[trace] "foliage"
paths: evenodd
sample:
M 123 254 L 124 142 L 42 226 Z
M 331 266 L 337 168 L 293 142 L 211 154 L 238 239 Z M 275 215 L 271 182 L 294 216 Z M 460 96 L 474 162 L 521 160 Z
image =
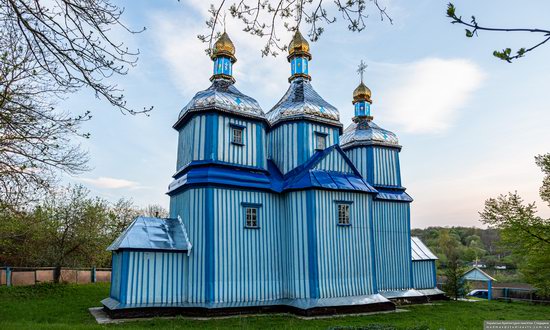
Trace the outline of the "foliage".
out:
M 446 267 L 447 257 L 441 242 L 441 235 L 448 235 L 448 239 L 452 240 L 457 249 L 459 259 L 463 264 L 478 261 L 490 267 L 497 265 L 505 265 L 508 269 L 512 269 L 516 267 L 516 260 L 510 256 L 510 251 L 497 245 L 499 238 L 498 230 L 494 229 L 484 229 L 472 227 L 453 227 L 449 228 L 439 227 L 429 227 L 424 229 L 413 229 L 411 233 L 414 236 L 418 236 L 439 258 L 438 264 L 442 268 Z
M 463 297 L 466 293 L 465 282 L 462 277 L 466 269 L 462 265 L 462 263 L 459 257 L 459 243 L 450 235 L 448 230 L 442 232 L 439 238 L 439 245 L 442 249 L 446 258 L 446 266 L 444 272 L 446 279 L 443 289 L 448 295 L 456 300 L 460 297 Z
M 74 141 L 76 137 L 87 137 L 88 133 L 80 133 L 80 124 L 90 118 L 90 113 L 85 111 L 79 114 L 62 111 L 56 108 L 59 101 L 82 89 L 87 89 L 124 113 L 132 114 L 149 111 L 151 109 L 135 110 L 127 106 L 122 90 L 110 82 L 112 77 L 125 75 L 129 68 L 136 64 L 138 52 L 129 50 L 124 44 L 111 38 L 118 30 L 137 34 L 122 23 L 121 17 L 123 10 L 109 0 L 88 1 L 74 0 L 36 1 L 30 0 L 0 0 L 0 207 L 12 207 L 36 201 L 36 197 L 52 187 L 57 171 L 75 174 L 86 170 L 87 156 Z
M 550 30 L 531 28 L 497 28 L 481 26 L 479 25 L 475 16 L 471 16 L 470 22 L 464 21 L 461 16 L 456 15 L 456 8 L 453 3 L 448 3 L 446 12 L 447 16 L 452 19 L 451 24 L 459 24 L 468 27 L 465 31 L 466 37 L 471 38 L 474 36 L 478 36 L 478 31 L 505 32 L 526 32 L 538 34 L 541 34 L 543 37 L 542 41 L 528 48 L 522 47 L 517 50 L 513 56 L 512 53 L 512 48 L 506 48 L 500 51 L 496 50 L 493 53 L 494 56 L 509 63 L 510 63 L 514 60 L 525 56 L 525 54 L 534 50 L 550 40 Z
M 129 200 L 122 199 L 112 204 L 97 197 L 91 197 L 89 191 L 80 185 L 60 189 L 46 198 L 31 210 L 13 212 L 12 208 L 0 213 L 0 263 L 12 266 L 85 267 L 95 266 L 107 268 L 110 264 L 110 254 L 106 249 L 111 242 L 138 216 L 153 210 L 161 216 L 168 214 L 161 206 L 155 205 L 139 209 Z
M 296 31 L 301 25 L 302 21 L 309 25 L 308 34 L 312 41 L 316 41 L 324 31 L 324 25 L 332 24 L 337 21 L 336 13 L 340 14 L 342 19 L 348 23 L 348 30 L 355 32 L 359 32 L 365 29 L 369 8 L 374 7 L 381 20 L 387 19 L 392 24 L 392 19 L 378 0 L 332 0 L 333 8 L 323 0 L 280 0 L 276 1 L 262 0 L 247 0 L 231 1 L 221 0 L 217 6 L 211 4 L 209 12 L 211 16 L 206 23 L 209 33 L 197 37 L 202 41 L 209 44 L 207 53 L 211 52 L 212 44 L 219 36 L 218 28 L 221 23 L 225 24 L 225 13 L 229 13 L 231 17 L 241 22 L 244 26 L 243 31 L 259 37 L 267 37 L 267 41 L 262 51 L 262 55 L 278 55 L 278 51 L 283 51 L 287 49 L 286 41 L 281 42 L 277 34 L 280 28 L 290 31 Z
M 207 320 L 180 317 L 169 319 L 154 319 L 113 324 L 108 327 L 118 328 L 203 329 L 241 329 L 245 328 L 256 329 L 327 329 L 331 328 L 352 329 L 365 328 L 373 324 L 401 329 L 481 329 L 485 320 L 547 320 L 550 313 L 550 305 L 536 305 L 516 302 L 510 303 L 495 301 L 461 302 L 449 301 L 426 305 L 414 305 L 399 307 L 410 312 L 357 315 L 307 319 L 286 315 L 238 316 L 227 318 L 215 318 Z M 90 315 L 88 308 L 100 305 L 99 301 L 109 295 L 109 283 L 97 283 L 84 285 L 42 285 L 26 287 L 0 287 L 0 329 L 39 329 L 43 328 L 66 329 L 102 329 L 106 326 L 97 324 Z
M 520 260 L 519 269 L 527 282 L 539 289 L 538 294 L 542 296 L 550 296 L 550 219 L 541 218 L 537 214 L 535 203 L 525 204 L 523 200 L 516 192 L 489 199 L 485 202 L 485 208 L 480 214 L 482 222 L 501 231 L 501 243 L 509 249 Z M 536 156 L 536 162 L 541 168 L 545 176 L 540 192 L 541 198 L 550 205 L 550 199 L 548 195 L 550 188 L 550 154 Z

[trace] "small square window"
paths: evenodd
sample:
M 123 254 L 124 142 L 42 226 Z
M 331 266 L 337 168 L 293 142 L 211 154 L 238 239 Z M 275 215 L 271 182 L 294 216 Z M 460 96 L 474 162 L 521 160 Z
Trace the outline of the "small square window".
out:
M 232 138 L 231 142 L 234 144 L 243 145 L 243 129 L 241 128 L 236 127 L 232 127 Z
M 326 140 L 327 136 L 324 134 L 316 133 L 315 136 L 315 149 L 318 150 L 322 150 L 326 149 Z
M 350 225 L 350 205 L 348 204 L 337 204 L 338 208 L 338 224 L 341 225 Z
M 254 207 L 246 207 L 246 227 L 253 228 L 259 227 L 258 226 L 257 219 L 258 209 Z

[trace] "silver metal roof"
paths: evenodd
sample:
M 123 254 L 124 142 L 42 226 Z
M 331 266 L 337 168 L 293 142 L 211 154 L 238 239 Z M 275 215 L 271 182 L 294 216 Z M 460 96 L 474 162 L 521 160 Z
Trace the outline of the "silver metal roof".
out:
M 343 134 L 340 138 L 340 146 L 344 148 L 356 145 L 374 144 L 378 144 L 396 147 L 400 147 L 398 139 L 395 133 L 381 128 L 371 120 L 366 120 L 366 119 L 357 123 L 354 122 L 344 130 Z
M 106 250 L 113 251 L 123 249 L 136 249 L 159 250 L 189 251 L 192 246 L 188 239 L 187 233 L 183 224 L 180 219 L 166 218 L 138 217 L 131 224 Z
M 300 119 L 305 118 L 337 125 L 341 126 L 339 119 L 339 113 L 337 109 L 322 98 L 313 88 L 309 80 L 302 78 L 296 78 L 292 80 L 288 90 L 278 103 L 267 113 L 266 117 L 272 125 L 284 120 Z
M 198 92 L 186 106 L 180 112 L 178 119 L 182 118 L 188 113 L 196 111 L 214 109 L 240 115 L 261 119 L 265 119 L 265 114 L 256 100 L 240 92 L 233 84 L 230 80 L 224 79 L 215 79 L 210 87 L 203 91 Z
M 421 240 L 417 237 L 411 237 L 411 241 L 412 259 L 413 261 L 430 260 L 436 260 L 438 259 Z

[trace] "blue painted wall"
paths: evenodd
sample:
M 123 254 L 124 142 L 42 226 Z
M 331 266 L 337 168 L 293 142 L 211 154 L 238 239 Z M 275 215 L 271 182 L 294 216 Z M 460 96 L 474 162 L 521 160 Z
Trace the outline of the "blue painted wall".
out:
M 314 167 L 315 170 L 334 171 L 344 173 L 353 174 L 355 173 L 351 167 L 338 150 L 334 149 Z
M 330 191 L 315 191 L 315 209 L 319 210 L 316 214 L 315 224 L 316 228 L 318 276 L 320 298 L 327 298 L 348 296 L 367 295 L 376 293 L 374 280 L 373 253 L 371 246 L 371 219 L 369 210 L 372 206 L 372 195 L 364 194 Z M 337 201 L 344 202 L 350 202 L 350 226 L 338 226 L 338 218 Z
M 315 132 L 326 134 L 326 147 L 339 143 L 339 128 L 327 126 L 305 121 L 297 122 L 286 122 L 278 126 L 268 133 L 268 157 L 272 159 L 282 173 L 285 174 L 306 161 L 315 153 Z
M 249 166 L 267 169 L 266 157 L 266 139 L 265 124 L 255 121 L 250 121 L 217 113 L 197 114 L 185 124 L 179 131 L 177 166 L 177 171 L 181 170 L 192 161 L 201 161 L 205 160 L 223 162 L 228 164 Z M 232 134 L 231 125 L 237 125 L 243 128 L 243 145 L 238 145 L 231 143 L 232 139 Z
M 423 260 L 419 261 L 412 261 L 413 279 L 413 285 L 415 289 L 432 289 L 436 287 L 435 266 L 435 261 L 431 260 Z
M 399 150 L 395 148 L 389 148 L 378 146 L 365 146 L 363 147 L 356 147 L 346 150 L 346 154 L 354 164 L 363 177 L 367 179 L 368 182 L 374 185 L 387 186 L 401 186 L 401 180 L 399 158 Z
M 118 285 L 113 285 L 111 293 L 111 297 L 125 304 L 137 306 L 148 306 L 164 304 L 175 304 L 182 303 L 187 291 L 187 282 L 184 277 L 187 274 L 185 262 L 186 255 L 182 253 L 166 252 L 128 251 L 121 251 L 113 253 L 113 266 L 116 276 L 112 283 L 118 282 Z M 126 258 L 126 263 L 121 260 Z M 124 279 L 121 283 L 120 278 Z
M 412 288 L 412 282 L 410 234 L 410 220 L 409 203 L 398 202 L 380 201 L 375 200 L 373 209 L 374 217 L 373 225 L 374 237 L 375 258 L 377 273 L 377 284 L 378 290 L 383 291 L 400 290 Z

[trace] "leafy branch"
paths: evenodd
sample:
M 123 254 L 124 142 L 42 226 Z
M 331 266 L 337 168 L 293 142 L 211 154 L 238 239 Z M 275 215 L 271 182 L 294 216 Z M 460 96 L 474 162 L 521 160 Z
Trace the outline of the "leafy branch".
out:
M 526 53 L 533 51 L 550 40 L 550 30 L 547 30 L 535 28 L 497 28 L 481 26 L 477 22 L 476 17 L 472 15 L 470 22 L 464 21 L 461 16 L 456 15 L 456 7 L 450 2 L 447 7 L 447 17 L 452 19 L 451 24 L 460 24 L 469 27 L 465 29 L 466 37 L 470 38 L 474 36 L 478 36 L 478 31 L 505 32 L 528 32 L 542 34 L 543 38 L 539 43 L 527 48 L 523 47 L 519 49 L 512 55 L 512 48 L 506 48 L 500 51 L 495 50 L 493 53 L 494 56 L 509 63 L 521 57 L 524 57 Z

